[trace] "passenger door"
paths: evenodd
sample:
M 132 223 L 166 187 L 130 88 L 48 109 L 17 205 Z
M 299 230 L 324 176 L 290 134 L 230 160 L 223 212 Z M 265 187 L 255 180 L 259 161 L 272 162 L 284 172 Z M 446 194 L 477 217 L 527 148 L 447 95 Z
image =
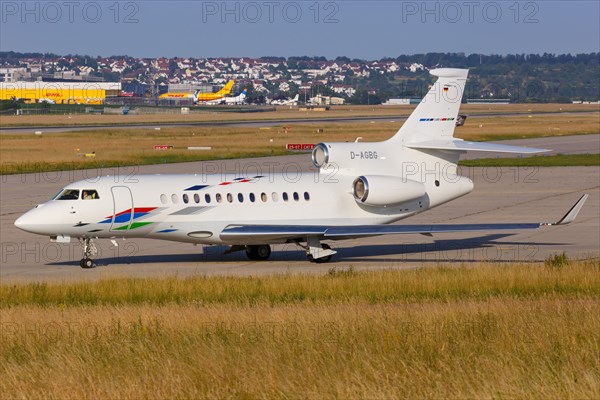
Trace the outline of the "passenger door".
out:
M 113 216 L 110 231 L 121 232 L 129 230 L 133 215 L 134 210 L 133 207 L 133 201 L 132 194 L 129 188 L 124 186 L 116 186 L 111 188 L 113 199 Z

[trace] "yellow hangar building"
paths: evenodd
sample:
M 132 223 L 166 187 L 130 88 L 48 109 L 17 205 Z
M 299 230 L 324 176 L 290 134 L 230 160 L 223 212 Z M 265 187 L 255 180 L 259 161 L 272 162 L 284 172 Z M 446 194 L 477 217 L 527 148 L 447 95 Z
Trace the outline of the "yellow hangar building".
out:
M 46 102 L 54 104 L 103 104 L 107 97 L 118 97 L 121 91 L 121 83 L 107 82 L 49 82 L 38 81 L 34 82 L 0 82 L 0 100 L 20 99 L 28 103 Z

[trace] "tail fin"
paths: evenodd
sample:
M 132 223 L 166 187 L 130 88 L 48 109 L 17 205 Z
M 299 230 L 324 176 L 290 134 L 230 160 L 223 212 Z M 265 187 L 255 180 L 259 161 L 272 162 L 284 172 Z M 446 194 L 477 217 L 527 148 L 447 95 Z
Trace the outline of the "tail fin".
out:
M 389 140 L 393 142 L 399 142 L 407 145 L 411 143 L 436 140 L 451 140 L 454 132 L 468 73 L 468 69 L 455 69 L 446 68 L 430 70 L 431 74 L 438 77 L 438 79 L 421 102 L 409 117 L 397 133 Z
M 234 82 L 233 80 L 229 80 L 226 85 L 219 91 L 215 94 L 223 95 L 226 95 L 230 93 L 233 86 Z

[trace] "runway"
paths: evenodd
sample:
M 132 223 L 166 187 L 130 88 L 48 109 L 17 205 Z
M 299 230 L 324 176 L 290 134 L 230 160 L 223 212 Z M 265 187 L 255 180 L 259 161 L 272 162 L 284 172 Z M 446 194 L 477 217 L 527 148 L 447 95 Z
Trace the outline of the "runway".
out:
M 332 117 L 304 118 L 261 120 L 235 121 L 230 121 L 226 120 L 218 121 L 178 122 L 171 122 L 147 124 L 113 124 L 49 126 L 0 127 L 0 135 L 25 135 L 32 134 L 37 131 L 41 131 L 43 134 L 62 133 L 116 129 L 148 129 L 182 127 L 264 127 L 293 124 L 351 123 L 376 121 L 379 122 L 398 122 L 406 120 L 407 116 L 360 116 L 356 117 Z M 499 113 L 481 113 L 469 115 L 468 121 L 482 118 L 505 117 L 531 115 L 574 115 L 597 114 L 597 111 L 588 111 L 568 112 L 533 112 L 526 114 L 517 112 Z
M 207 247 L 152 240 L 119 240 L 116 248 L 108 241 L 96 241 L 101 252 L 97 258 L 99 267 L 93 270 L 82 270 L 79 266 L 81 251 L 78 243 L 62 244 L 50 243 L 48 238 L 23 232 L 13 226 L 16 218 L 37 204 L 47 201 L 62 187 L 70 182 L 99 175 L 158 173 L 200 173 L 204 170 L 217 168 L 228 176 L 243 172 L 246 165 L 259 166 L 266 173 L 280 171 L 291 162 L 307 173 L 312 173 L 309 154 L 279 157 L 160 165 L 88 171 L 77 171 L 1 176 L 0 206 L 1 257 L 0 282 L 96 279 L 118 276 L 141 277 L 155 276 L 224 275 L 252 275 L 282 273 L 323 273 L 332 268 L 353 267 L 357 269 L 408 268 L 450 262 L 471 264 L 478 261 L 507 262 L 530 262 L 543 260 L 551 254 L 566 252 L 570 258 L 600 257 L 600 167 L 522 168 L 462 168 L 461 173 L 473 179 L 476 189 L 469 195 L 398 223 L 422 224 L 429 223 L 540 222 L 554 222 L 563 216 L 582 194 L 589 193 L 589 198 L 575 223 L 566 226 L 550 227 L 516 234 L 496 233 L 441 234 L 430 237 L 418 235 L 397 235 L 329 243 L 339 252 L 331 263 L 318 265 L 308 262 L 303 251 L 293 245 L 275 246 L 272 258 L 266 262 L 248 261 L 244 253 L 223 255 L 224 247 Z M 553 138 L 526 141 L 531 146 L 551 147 Z M 598 152 L 598 148 L 587 147 L 587 152 Z

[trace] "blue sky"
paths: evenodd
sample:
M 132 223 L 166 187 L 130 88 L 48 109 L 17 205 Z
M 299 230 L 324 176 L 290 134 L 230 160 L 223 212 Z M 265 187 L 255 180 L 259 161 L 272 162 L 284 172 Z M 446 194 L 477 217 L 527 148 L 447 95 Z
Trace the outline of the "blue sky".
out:
M 12 1 L 0 0 L 0 51 L 71 53 L 108 56 L 125 54 L 138 57 L 216 57 L 317 55 L 332 58 L 339 56 L 368 59 L 428 52 L 456 52 L 494 54 L 521 53 L 579 53 L 600 51 L 600 2 L 596 1 L 402 1 L 192 1 Z

